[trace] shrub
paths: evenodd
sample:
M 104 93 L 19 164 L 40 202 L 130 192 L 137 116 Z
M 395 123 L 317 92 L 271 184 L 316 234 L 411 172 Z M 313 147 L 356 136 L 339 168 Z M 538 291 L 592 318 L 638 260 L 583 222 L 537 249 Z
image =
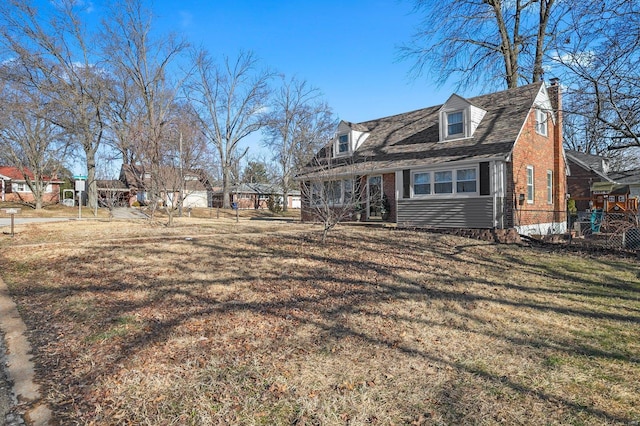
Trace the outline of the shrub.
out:
M 274 213 L 279 213 L 283 211 L 282 201 L 280 196 L 278 195 L 272 195 L 274 194 L 270 195 L 267 201 L 267 206 L 270 211 Z

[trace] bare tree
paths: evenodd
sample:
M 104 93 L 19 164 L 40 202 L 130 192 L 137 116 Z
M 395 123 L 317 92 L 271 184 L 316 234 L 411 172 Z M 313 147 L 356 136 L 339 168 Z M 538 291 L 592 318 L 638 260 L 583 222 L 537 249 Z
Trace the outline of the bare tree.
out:
M 330 137 L 337 125 L 337 120 L 334 116 L 330 107 L 320 99 L 321 95 L 319 90 L 310 86 L 306 81 L 293 78 L 287 80 L 285 76 L 281 76 L 281 86 L 275 93 L 269 106 L 268 111 L 263 118 L 265 124 L 264 135 L 264 144 L 271 149 L 274 161 L 278 164 L 280 185 L 284 202 L 283 207 L 286 212 L 288 194 L 293 185 L 295 173 L 310 160 L 319 149 Z
M 0 65 L 0 95 L 3 100 L 3 104 L 0 110 L 0 159 L 4 164 L 11 165 L 20 170 L 34 198 L 33 202 L 24 199 L 25 204 L 31 204 L 37 209 L 42 209 L 44 202 L 44 197 L 51 179 L 55 177 L 61 169 L 62 161 L 68 144 L 60 129 L 48 119 L 57 112 L 50 110 L 50 106 L 33 82 L 37 78 L 35 70 L 30 70 L 17 59 Z
M 569 3 L 553 0 L 446 0 L 442 1 L 414 0 L 415 10 L 424 17 L 419 30 L 413 37 L 412 41 L 401 49 L 402 57 L 414 60 L 414 72 L 419 75 L 427 68 L 440 83 L 444 83 L 453 75 L 459 75 L 458 86 L 471 86 L 481 82 L 504 82 L 508 88 L 516 87 L 523 82 L 534 82 L 542 80 L 544 59 L 549 47 L 549 40 L 558 34 L 560 21 L 565 9 L 569 7 Z
M 261 128 L 260 114 L 266 105 L 269 93 L 268 82 L 271 77 L 269 72 L 258 69 L 258 60 L 251 52 L 242 52 L 234 59 L 225 56 L 222 65 L 215 64 L 207 51 L 200 51 L 195 58 L 196 75 L 187 90 L 189 99 L 193 102 L 198 112 L 206 138 L 216 152 L 222 176 L 223 196 L 223 208 L 230 208 L 230 191 L 233 167 L 246 155 L 247 149 L 241 150 L 239 144 L 244 139 Z
M 348 219 L 353 219 L 355 215 L 360 214 L 368 200 L 360 172 L 366 168 L 366 157 L 358 156 L 351 158 L 336 159 L 331 157 L 330 144 L 317 153 L 296 178 L 300 183 L 303 203 L 302 208 L 302 220 L 312 220 L 322 224 L 322 243 L 324 243 L 329 232 L 339 223 Z
M 212 163 L 204 135 L 199 125 L 199 119 L 190 104 L 176 105 L 172 112 L 171 119 L 171 127 L 166 127 L 162 143 L 160 167 L 158 173 L 158 182 L 160 190 L 163 195 L 163 209 L 168 217 L 168 225 L 172 227 L 175 214 L 182 216 L 184 206 L 189 207 L 193 204 L 206 203 L 206 185 L 208 178 L 206 167 Z M 200 200 L 190 200 L 196 196 L 196 191 L 205 198 Z
M 112 109 L 112 117 L 122 120 L 113 122 L 121 150 L 134 150 L 144 156 L 141 160 L 144 164 L 148 164 L 151 181 L 150 193 L 152 200 L 158 201 L 160 194 L 159 176 L 162 159 L 162 146 L 165 129 L 169 124 L 169 114 L 184 78 L 171 81 L 169 74 L 179 55 L 185 51 L 187 44 L 172 34 L 154 38 L 152 31 L 153 14 L 143 6 L 142 0 L 118 0 L 111 5 L 109 20 L 105 20 L 102 38 L 104 51 L 113 74 L 124 81 L 117 92 L 121 95 L 113 100 L 119 109 Z M 132 147 L 125 144 L 135 135 L 138 146 Z M 151 202 L 152 214 L 155 210 L 156 204 Z
M 554 58 L 563 74 L 563 82 L 567 87 L 567 99 L 564 110 L 571 118 L 585 141 L 585 152 L 603 153 L 607 150 L 617 151 L 640 147 L 640 59 L 640 5 L 636 2 L 615 0 L 601 2 L 597 8 L 592 5 L 577 5 L 564 17 L 571 29 L 570 36 L 557 41 L 555 45 L 556 53 Z
M 97 196 L 95 179 L 96 163 L 96 153 L 101 143 L 107 123 L 105 113 L 107 84 L 104 73 L 99 64 L 94 62 L 97 55 L 92 38 L 80 16 L 82 9 L 81 3 L 74 0 L 61 0 L 50 3 L 49 8 L 41 12 L 28 0 L 7 0 L 0 10 L 3 23 L 1 36 L 5 45 L 10 52 L 21 60 L 33 73 L 38 72 L 43 78 L 38 80 L 39 90 L 56 109 L 65 113 L 46 117 L 66 132 L 81 148 L 86 159 L 89 205 L 95 207 L 97 202 Z

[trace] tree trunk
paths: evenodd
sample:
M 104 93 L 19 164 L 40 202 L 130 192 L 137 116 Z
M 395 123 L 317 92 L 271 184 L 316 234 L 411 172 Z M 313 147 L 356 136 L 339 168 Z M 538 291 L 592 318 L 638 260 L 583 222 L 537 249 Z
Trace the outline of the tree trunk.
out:
M 289 177 L 285 175 L 286 176 L 283 176 L 282 184 L 283 182 L 282 189 L 282 193 L 283 197 L 282 201 L 283 205 L 283 212 L 287 212 L 288 210 L 288 205 L 289 185 Z
M 88 207 L 92 209 L 92 210 L 97 208 L 97 190 L 96 173 L 96 169 L 95 158 L 94 153 L 90 151 L 86 151 L 87 161 L 87 179 L 88 187 L 86 188 L 87 192 L 88 202 Z
M 230 198 L 230 172 L 229 167 L 225 167 L 223 171 L 223 208 L 228 209 L 231 207 Z
M 554 0 L 540 0 L 539 18 L 537 38 L 536 41 L 536 50 L 534 60 L 533 69 L 532 82 L 537 82 L 542 80 L 544 71 L 542 66 L 543 60 L 546 32 L 550 16 L 550 11 L 554 4 Z

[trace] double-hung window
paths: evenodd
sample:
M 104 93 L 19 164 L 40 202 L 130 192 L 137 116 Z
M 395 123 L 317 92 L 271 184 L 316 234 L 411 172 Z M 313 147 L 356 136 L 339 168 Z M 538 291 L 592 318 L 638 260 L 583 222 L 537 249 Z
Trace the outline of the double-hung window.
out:
M 456 193 L 475 193 L 477 186 L 477 176 L 475 168 L 470 168 L 468 169 L 460 169 L 456 171 Z
M 346 179 L 342 181 L 343 188 L 342 186 L 342 204 L 350 203 L 353 202 L 353 180 L 349 179 Z
M 349 152 L 349 135 L 347 134 L 342 134 L 344 135 L 339 135 L 338 140 L 338 146 L 337 144 L 338 150 L 338 154 L 344 154 Z
M 535 127 L 537 133 L 543 136 L 547 136 L 547 113 L 543 110 L 538 108 L 535 110 L 536 114 L 535 113 L 536 120 Z
M 534 187 L 534 170 L 533 166 L 527 166 L 526 171 L 526 189 L 527 195 L 526 193 L 528 203 L 533 203 L 534 201 L 535 188 Z
M 326 185 L 327 194 L 326 194 L 329 205 L 336 205 L 341 204 L 342 181 L 331 181 L 325 183 Z
M 452 171 L 438 171 L 434 173 L 434 194 L 449 194 L 453 193 Z
M 552 205 L 553 201 L 553 173 L 550 169 L 547 172 L 547 203 Z
M 425 173 L 416 173 L 413 175 L 414 177 L 413 189 L 414 195 L 426 195 L 431 194 L 431 173 L 427 172 Z
M 464 133 L 464 116 L 462 111 L 458 111 L 456 112 L 452 112 L 447 114 L 447 137 L 458 136 L 458 135 L 462 136 Z
M 311 202 L 312 206 L 318 206 L 322 205 L 333 206 L 339 206 L 348 204 L 353 202 L 354 192 L 354 183 L 352 179 L 347 179 L 343 180 L 336 180 L 320 182 L 313 182 L 311 185 Z

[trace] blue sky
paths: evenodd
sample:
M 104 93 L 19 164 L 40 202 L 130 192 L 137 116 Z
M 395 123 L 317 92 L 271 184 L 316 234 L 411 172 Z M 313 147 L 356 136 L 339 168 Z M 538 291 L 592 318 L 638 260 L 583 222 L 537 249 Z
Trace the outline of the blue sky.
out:
M 339 118 L 357 122 L 416 109 L 444 102 L 451 93 L 445 89 L 439 90 L 424 78 L 413 80 L 407 77 L 411 62 L 398 60 L 398 45 L 408 40 L 420 18 L 411 12 L 411 2 L 395 0 L 316 1 L 222 0 L 215 1 L 197 0 L 157 0 L 154 7 L 162 27 L 181 33 L 194 44 L 204 46 L 214 55 L 233 55 L 242 49 L 254 51 L 266 65 L 290 76 L 294 74 L 320 89 Z
M 443 103 L 452 93 L 452 87 L 439 88 L 425 77 L 415 79 L 408 77 L 412 62 L 398 60 L 400 44 L 408 42 L 421 18 L 412 12 L 412 2 L 408 0 L 325 0 L 321 1 L 289 0 L 146 0 L 156 14 L 154 25 L 157 32 L 177 32 L 194 45 L 206 48 L 214 57 L 233 56 L 242 50 L 252 50 L 264 65 L 288 76 L 297 76 L 320 90 L 338 118 L 354 122 L 364 121 Z M 100 19 L 108 0 L 81 0 L 87 8 L 89 20 L 93 23 Z M 250 156 L 268 156 L 261 145 L 259 135 L 251 135 L 243 144 L 251 147 Z M 463 96 L 472 96 L 480 93 L 458 93 Z M 34 0 L 39 3 L 56 0 Z
M 256 53 L 264 65 L 288 76 L 295 75 L 321 90 L 329 104 L 341 119 L 358 122 L 429 106 L 443 102 L 452 93 L 450 88 L 437 88 L 425 78 L 413 79 L 407 77 L 411 62 L 398 60 L 398 46 L 409 39 L 420 18 L 411 12 L 411 2 L 407 0 L 359 0 L 349 1 L 327 0 L 323 1 L 265 0 L 148 0 L 156 15 L 155 25 L 158 32 L 173 31 L 183 36 L 194 45 L 204 47 L 217 57 L 224 55 L 234 56 L 241 50 L 250 50 Z M 85 0 L 94 19 L 99 17 L 107 0 Z

